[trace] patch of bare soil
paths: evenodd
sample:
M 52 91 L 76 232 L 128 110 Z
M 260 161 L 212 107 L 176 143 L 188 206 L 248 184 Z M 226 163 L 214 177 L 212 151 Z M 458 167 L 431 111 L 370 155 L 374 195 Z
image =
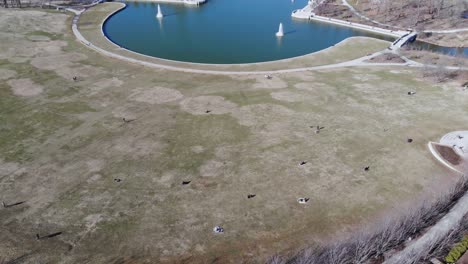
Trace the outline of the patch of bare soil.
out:
M 44 90 L 42 86 L 33 82 L 29 79 L 15 79 L 7 82 L 11 87 L 14 95 L 21 96 L 27 97 L 34 96 L 41 94 Z
M 62 48 L 68 44 L 64 41 L 57 40 L 51 41 L 36 42 L 28 40 L 24 37 L 15 35 L 12 33 L 1 33 L 2 42 L 8 43 L 6 45 L 0 46 L 0 58 L 8 59 L 11 63 L 23 62 L 27 60 L 31 57 L 38 56 L 48 56 L 58 54 L 62 52 Z M 8 44 L 13 42 L 21 44 L 9 45 Z
M 81 53 L 66 53 L 66 54 L 61 51 L 61 46 L 56 46 L 52 45 L 53 49 L 47 52 L 44 56 L 36 57 L 31 60 L 31 65 L 39 69 L 51 70 L 56 72 L 60 76 L 66 79 L 71 79 L 76 76 L 79 77 L 84 78 L 98 75 L 105 71 L 100 68 L 95 66 L 78 64 L 78 62 L 87 59 L 87 56 Z
M 97 227 L 97 224 L 102 221 L 103 221 L 103 216 L 100 214 L 92 214 L 85 217 L 84 220 L 86 228 L 85 233 L 90 233 L 94 231 Z
M 210 177 L 221 176 L 224 166 L 223 162 L 221 162 L 214 160 L 210 160 L 208 161 L 200 167 L 200 175 L 204 177 Z
M 149 156 L 153 156 L 161 154 L 163 149 L 166 145 L 164 143 L 156 142 L 152 140 L 148 139 L 125 138 L 117 140 L 113 143 L 111 147 L 111 151 L 113 152 L 117 151 L 125 155 L 127 155 L 133 158 L 141 158 Z
M 97 172 L 103 169 L 105 165 L 105 162 L 101 160 L 93 159 L 95 160 L 90 160 L 86 162 L 87 166 L 88 166 L 88 170 L 91 172 Z
M 234 111 L 232 114 L 238 121 L 240 125 L 246 126 L 250 128 L 254 139 L 258 144 L 259 146 L 266 147 L 281 143 L 284 139 L 284 135 L 290 131 L 294 131 L 289 136 L 290 138 L 299 139 L 306 137 L 307 132 L 303 131 L 306 126 L 300 127 L 301 121 L 305 123 L 313 117 L 313 114 L 307 113 L 298 113 L 286 107 L 274 104 L 256 104 L 241 107 L 238 111 Z
M 8 61 L 11 63 L 24 63 L 28 61 L 28 58 L 24 57 L 12 57 L 8 58 Z
M 443 158 L 450 163 L 454 165 L 458 165 L 460 164 L 462 159 L 461 158 L 458 154 L 457 155 L 453 149 L 453 148 L 436 144 L 435 147 L 436 149 Z
M 293 102 L 299 102 L 309 100 L 309 98 L 308 98 L 302 94 L 293 92 L 285 91 L 283 92 L 275 92 L 271 93 L 271 97 L 275 99 L 280 101 Z
M 129 120 L 138 118 L 137 117 L 137 114 L 132 110 L 127 107 L 123 106 L 113 109 L 112 112 L 113 116 L 119 119 L 125 118 Z
M 6 80 L 14 77 L 18 74 L 15 71 L 7 69 L 1 69 L 0 67 L 0 80 Z
M 246 80 L 253 80 L 256 82 L 253 84 L 253 88 L 258 89 L 279 89 L 288 87 L 288 84 L 279 77 L 277 76 L 276 75 L 269 79 L 264 76 L 260 75 L 257 75 L 253 76 L 236 76 L 237 79 Z
M 372 58 L 366 61 L 366 62 L 375 63 L 405 63 L 405 60 L 404 60 L 399 56 L 395 54 L 391 53 L 386 53 Z
M 32 59 L 30 64 L 39 69 L 50 70 L 55 70 L 68 66 L 70 66 L 75 62 L 81 61 L 87 58 L 87 56 L 81 53 L 69 53 L 65 54 L 60 54 L 43 57 L 37 57 Z
M 27 36 L 27 39 L 32 41 L 35 42 L 47 42 L 51 40 L 49 37 L 41 35 L 29 35 L 31 36 Z
M 198 154 L 203 152 L 204 150 L 203 146 L 200 146 L 199 145 L 191 147 L 191 151 L 193 151 L 193 152 Z
M 0 158 L 0 176 L 5 176 L 10 174 L 18 170 L 19 169 L 19 165 L 17 163 L 7 162 L 3 162 Z
M 123 81 L 122 81 L 116 77 L 112 77 L 114 78 L 109 78 L 101 80 L 98 81 L 93 84 L 91 88 L 92 92 L 92 94 L 95 94 L 100 91 L 104 89 L 115 87 L 120 87 L 123 83 Z
M 47 32 L 58 33 L 65 31 L 68 26 L 66 22 L 68 15 L 66 14 L 55 14 L 52 16 L 45 12 L 33 10 L 19 10 L 9 9 L 8 12 L 2 12 L 0 19 L 0 31 L 5 32 L 19 32 L 17 31 L 26 32 L 43 31 Z M 22 17 L 27 14 L 29 19 L 22 19 Z M 17 15 L 21 12 L 21 16 Z
M 302 72 L 293 72 L 288 74 L 290 78 L 295 78 L 299 79 L 303 81 L 311 82 L 316 80 L 316 73 L 309 71 L 304 71 Z
M 325 83 L 319 82 L 315 82 L 311 83 L 309 82 L 305 82 L 303 83 L 298 83 L 294 85 L 295 88 L 301 90 L 315 92 L 315 94 L 321 95 L 320 94 L 320 92 L 325 92 L 329 93 L 332 92 L 334 97 L 337 94 L 334 92 L 336 89 L 336 87 L 331 86 Z
M 177 90 L 168 88 L 160 87 L 155 87 L 151 88 L 141 88 L 136 90 L 130 97 L 130 99 L 135 101 L 148 103 L 151 104 L 159 104 L 166 103 L 179 100 L 183 98 L 183 94 Z
M 369 81 L 374 81 L 382 79 L 379 76 L 371 74 L 354 74 L 352 77 L 357 80 L 366 82 Z
M 220 96 L 198 96 L 200 97 L 188 98 L 180 102 L 180 105 L 182 110 L 195 115 L 218 114 L 226 114 L 231 112 L 237 108 L 237 105 L 234 103 L 226 100 Z
M 105 72 L 106 71 L 101 68 L 89 65 L 84 65 L 72 64 L 71 67 L 63 67 L 55 70 L 58 75 L 66 79 L 71 79 L 76 76 L 77 77 L 81 79 L 96 76 Z
M 93 174 L 86 182 L 90 184 L 99 180 L 102 178 L 102 175 L 98 174 Z
M 275 120 L 294 115 L 296 112 L 287 108 L 283 106 L 271 104 L 258 104 L 254 105 L 250 105 L 241 107 L 240 110 L 235 112 L 233 116 L 238 119 L 240 124 L 246 126 L 252 127 L 259 126 L 261 127 L 263 124 L 268 123 Z
M 160 178 L 153 178 L 153 182 L 156 182 L 164 186 L 169 187 L 170 187 L 174 180 L 175 179 L 179 178 L 180 174 L 179 176 L 180 173 L 174 170 L 173 170 L 165 172 Z

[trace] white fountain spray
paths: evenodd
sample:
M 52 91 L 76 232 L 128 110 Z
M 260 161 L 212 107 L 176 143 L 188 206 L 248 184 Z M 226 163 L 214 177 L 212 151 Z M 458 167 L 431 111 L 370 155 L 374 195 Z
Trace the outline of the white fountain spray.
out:
M 159 3 L 157 9 L 158 10 L 157 13 L 156 17 L 159 19 L 163 18 L 163 16 Z
M 276 34 L 277 37 L 283 37 L 284 35 L 283 26 L 281 22 L 279 25 L 279 29 L 277 33 Z

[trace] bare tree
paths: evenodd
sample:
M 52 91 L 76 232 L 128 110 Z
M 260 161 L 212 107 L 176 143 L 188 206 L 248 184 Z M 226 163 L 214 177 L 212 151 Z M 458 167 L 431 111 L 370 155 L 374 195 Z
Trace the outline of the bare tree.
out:
M 371 260 L 376 261 L 382 261 L 384 257 L 384 253 L 395 249 L 405 244 L 408 238 L 423 234 L 425 229 L 433 225 L 443 217 L 465 193 L 468 189 L 468 178 L 463 178 L 446 194 L 431 202 L 426 201 L 417 206 L 395 213 L 387 217 L 373 228 L 367 229 L 356 233 L 350 236 L 345 240 L 326 245 L 321 245 L 308 248 L 288 258 L 273 257 L 269 263 L 278 264 L 282 263 L 293 264 L 356 264 L 369 263 Z M 404 260 L 404 263 L 421 263 L 420 260 L 427 260 L 434 254 L 430 253 L 437 249 L 437 244 L 441 241 L 436 241 L 431 247 L 420 252 L 412 252 L 410 259 Z M 468 220 L 466 224 L 466 229 L 468 229 Z M 446 249 L 447 245 L 443 247 Z

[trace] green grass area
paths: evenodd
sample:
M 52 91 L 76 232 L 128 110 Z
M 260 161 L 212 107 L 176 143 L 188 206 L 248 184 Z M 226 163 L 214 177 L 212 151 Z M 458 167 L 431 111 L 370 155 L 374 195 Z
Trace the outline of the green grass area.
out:
M 205 161 L 213 158 L 216 146 L 224 144 L 235 144 L 242 141 L 247 138 L 249 133 L 247 129 L 239 125 L 232 117 L 226 116 L 206 116 L 194 117 L 189 114 L 179 114 L 176 118 L 176 125 L 167 132 L 166 139 L 169 145 L 163 155 L 165 160 L 160 165 L 162 171 L 169 169 L 177 169 L 190 174 L 197 174 L 200 167 Z M 194 155 L 189 146 L 197 146 L 197 145 L 205 147 L 203 154 Z
M 0 232 L 0 255 L 15 260 L 25 251 L 32 252 L 27 260 L 32 263 L 53 263 L 58 261 L 104 263 L 124 259 L 136 259 L 153 263 L 177 263 L 183 260 L 195 263 L 235 263 L 240 259 L 250 262 L 262 262 L 271 255 L 326 240 L 343 230 L 351 230 L 360 224 L 364 225 L 388 208 L 397 206 L 425 192 L 436 193 L 435 185 L 442 185 L 456 178 L 435 162 L 426 147 L 428 141 L 434 141 L 468 121 L 466 96 L 450 83 L 438 84 L 422 79 L 419 69 L 399 67 L 342 68 L 294 73 L 275 74 L 270 81 L 262 76 L 227 76 L 183 73 L 149 68 L 102 56 L 76 41 L 68 27 L 60 33 L 19 30 L 14 34 L 46 36 L 52 40 L 55 33 L 67 46 L 51 40 L 36 53 L 23 52 L 43 45 L 27 38 L 14 38 L 4 31 L 7 23 L 0 23 L 0 33 L 4 33 L 6 49 L 0 49 L 0 70 L 12 70 L 17 74 L 0 81 L 0 192 L 4 201 L 28 201 L 23 207 L 9 208 L 0 218 L 8 233 Z M 242 69 L 271 69 L 332 63 L 352 58 L 386 46 L 385 42 L 362 39 L 353 39 L 326 51 L 286 62 L 247 66 Z M 81 21 L 84 34 L 100 34 L 99 22 L 116 4 L 106 3 L 84 13 Z M 43 26 L 72 21 L 57 14 L 16 10 L 0 10 L 0 20 L 6 12 L 13 12 L 26 23 L 35 24 L 49 15 L 57 20 Z M 15 95 L 8 82 L 15 79 L 28 79 L 44 88 L 42 94 L 26 97 Z M 44 57 L 56 59 L 62 67 L 43 71 L 30 62 Z M 55 239 L 36 241 L 34 233 L 52 233 L 58 230 L 65 232 Z M 155 91 L 157 86 L 169 92 L 150 93 L 146 101 L 135 99 L 143 92 Z M 10 47 L 27 59 L 18 63 L 11 59 Z M 215 225 L 222 225 L 227 232 L 219 237 L 211 232 Z M 300 197 L 311 197 L 311 203 L 302 206 L 295 200 Z M 171 93 L 180 97 L 162 102 L 156 100 L 170 97 Z M 318 135 L 313 128 L 318 125 L 326 127 Z M 78 62 L 62 55 L 80 55 Z M 220 66 L 221 69 L 241 69 L 235 66 Z M 417 91 L 415 96 L 407 96 L 408 89 Z M 77 74 L 79 81 L 73 81 L 70 74 Z M 249 193 L 257 194 L 254 199 L 246 199 Z M 67 249 L 66 243 L 74 245 L 72 250 Z M 363 166 L 370 166 L 370 171 L 364 172 Z M 128 124 L 122 118 L 133 119 Z M 192 183 L 182 185 L 186 179 Z
M 72 114 L 79 113 L 90 110 L 88 106 L 80 102 L 48 104 L 43 105 L 35 104 L 23 104 L 23 107 L 18 108 L 22 103 L 7 97 L 2 96 L 1 103 L 6 109 L 10 109 L 10 112 L 1 112 L 0 121 L 2 124 L 0 132 L 0 151 L 4 153 L 3 157 L 5 161 L 25 162 L 30 161 L 35 155 L 31 146 L 44 143 L 57 130 L 63 128 L 73 129 L 80 125 L 82 122 L 66 114 Z
M 51 40 L 59 40 L 63 39 L 63 34 L 59 34 L 42 31 L 38 31 L 40 30 L 36 31 L 29 32 L 26 34 L 25 35 L 29 37 L 30 36 L 43 36 L 49 38 Z

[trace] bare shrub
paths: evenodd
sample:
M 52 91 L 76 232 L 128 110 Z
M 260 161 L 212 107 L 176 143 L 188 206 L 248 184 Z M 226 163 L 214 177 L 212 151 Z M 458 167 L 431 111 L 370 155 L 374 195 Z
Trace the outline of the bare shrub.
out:
M 441 259 L 445 257 L 453 246 L 462 239 L 464 235 L 468 232 L 468 214 L 464 216 L 464 217 L 460 225 L 456 229 L 452 230 L 450 234 L 437 243 L 433 243 L 430 249 L 421 259 L 426 261 L 432 258 L 436 258 Z
M 384 260 L 386 252 L 400 250 L 409 238 L 414 238 L 419 236 L 429 227 L 433 225 L 441 219 L 455 204 L 465 193 L 468 189 L 468 178 L 462 177 L 463 178 L 445 194 L 441 195 L 431 202 L 425 201 L 418 205 L 398 212 L 394 212 L 384 218 L 384 220 L 378 222 L 372 228 L 358 231 L 342 241 L 307 248 L 289 257 L 284 257 L 276 256 L 266 263 L 273 264 L 333 264 L 356 264 L 369 263 L 372 261 L 379 263 Z M 446 249 L 447 245 L 438 244 L 439 241 L 435 241 L 433 246 L 423 252 L 416 252 L 412 255 L 412 259 L 404 262 L 407 263 L 420 263 L 419 260 L 428 260 L 433 256 L 442 254 Z M 464 223 L 460 228 L 468 229 L 468 223 Z M 445 243 L 449 243 L 452 238 L 447 238 Z

